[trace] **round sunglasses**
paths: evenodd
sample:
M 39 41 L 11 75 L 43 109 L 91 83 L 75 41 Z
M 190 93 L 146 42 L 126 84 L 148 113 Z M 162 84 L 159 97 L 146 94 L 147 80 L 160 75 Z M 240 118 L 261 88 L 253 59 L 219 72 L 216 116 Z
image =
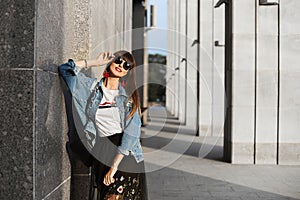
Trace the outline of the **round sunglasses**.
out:
M 115 65 L 116 64 L 121 65 L 123 62 L 122 68 L 123 66 L 123 69 L 127 70 L 125 71 L 132 69 L 133 67 L 133 66 L 130 62 L 126 61 L 120 56 L 118 57 L 114 60 Z

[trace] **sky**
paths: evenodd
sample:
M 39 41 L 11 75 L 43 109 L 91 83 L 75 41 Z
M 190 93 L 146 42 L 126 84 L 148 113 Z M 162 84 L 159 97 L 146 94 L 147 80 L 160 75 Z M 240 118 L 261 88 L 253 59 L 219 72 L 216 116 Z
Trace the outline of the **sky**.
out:
M 156 29 L 158 30 L 152 29 L 148 31 L 147 30 L 148 42 L 148 48 L 149 46 L 148 53 L 149 53 L 153 54 L 158 53 L 166 55 L 166 53 L 167 52 L 163 51 L 167 49 L 167 32 L 166 30 L 168 25 L 167 24 L 167 0 L 148 0 L 148 18 L 147 16 L 148 21 L 147 23 L 150 27 L 150 5 L 155 5 L 156 9 Z M 162 49 L 163 50 L 158 50 L 158 49 Z

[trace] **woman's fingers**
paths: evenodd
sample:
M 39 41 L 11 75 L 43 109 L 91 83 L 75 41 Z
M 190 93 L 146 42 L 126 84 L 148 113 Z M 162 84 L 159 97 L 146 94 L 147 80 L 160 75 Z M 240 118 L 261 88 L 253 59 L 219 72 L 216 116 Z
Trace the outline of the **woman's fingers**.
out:
M 112 52 L 108 52 L 107 55 L 107 59 L 110 60 L 111 60 L 115 57 Z
M 115 182 L 115 179 L 107 174 L 106 175 L 103 182 L 106 186 L 110 185 L 110 184 Z
M 110 52 L 103 52 L 102 55 L 103 55 L 103 59 L 107 60 L 108 59 L 112 58 L 113 54 Z
M 102 54 L 101 52 L 96 60 L 97 60 L 97 65 L 104 65 L 112 61 L 115 56 L 114 57 L 113 53 L 109 52 L 102 52 Z
M 115 182 L 115 179 L 112 177 L 115 175 L 116 171 L 114 168 L 111 168 L 106 174 L 104 178 L 103 182 L 106 186 L 110 185 L 110 184 Z

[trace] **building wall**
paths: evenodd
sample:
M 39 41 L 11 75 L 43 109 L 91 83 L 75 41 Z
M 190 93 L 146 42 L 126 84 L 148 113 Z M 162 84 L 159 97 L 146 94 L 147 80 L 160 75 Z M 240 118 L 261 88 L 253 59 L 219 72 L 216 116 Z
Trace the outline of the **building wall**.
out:
M 34 124 L 32 123 L 34 115 L 32 111 L 33 107 L 34 93 L 34 73 L 33 69 L 34 63 L 34 57 L 33 53 L 34 45 L 34 1 L 28 0 L 20 3 L 1 1 L 2 13 L 0 16 L 1 36 L 1 44 L 0 51 L 1 59 L 0 72 L 1 76 L 0 81 L 1 122 L 0 129 L 1 152 L 0 182 L 0 199 L 20 199 L 24 198 L 33 199 L 33 181 L 34 175 L 32 169 L 34 165 L 32 157 L 33 144 L 34 136 L 33 137 Z M 22 116 L 19 120 L 15 120 L 17 116 Z M 18 15 L 24 16 L 19 21 Z M 26 112 L 26 115 L 21 115 Z M 15 191 L 18 191 L 17 195 Z
M 131 49 L 131 35 L 122 32 L 131 28 L 132 14 L 132 1 L 95 1 L 91 0 L 59 1 L 37 1 L 25 0 L 20 2 L 10 1 L 0 1 L 3 9 L 0 25 L 2 32 L 0 38 L 0 53 L 2 60 L 0 68 L 1 78 L 0 84 L 1 96 L 0 100 L 1 104 L 0 111 L 1 124 L 0 133 L 1 149 L 0 153 L 1 157 L 0 178 L 1 185 L 0 199 L 88 199 L 89 170 L 77 159 L 73 158 L 71 163 L 65 146 L 68 140 L 68 126 L 65 111 L 65 106 L 61 83 L 57 70 L 59 64 L 66 62 L 68 58 L 80 59 L 93 57 L 103 50 L 109 50 L 113 51 L 120 48 Z M 120 34 L 120 39 L 106 42 L 101 48 L 97 48 L 98 44 L 115 34 Z
M 166 106 L 170 113 L 176 116 L 183 125 L 190 129 L 196 129 L 197 101 L 197 78 L 197 45 L 193 45 L 194 41 L 197 40 L 197 27 L 194 23 L 197 19 L 197 0 L 181 0 L 171 1 L 173 2 L 168 1 L 168 50 L 169 52 L 167 56 L 166 91 Z M 178 12 L 176 12 L 176 6 L 179 6 Z
M 117 0 L 108 2 L 104 0 L 90 0 L 91 10 L 91 15 L 90 26 L 91 28 L 89 40 L 90 40 L 90 46 L 89 57 L 94 58 L 98 56 L 100 52 L 107 51 L 115 52 L 115 51 L 123 49 L 126 50 L 131 51 L 132 47 L 131 39 L 132 33 L 132 1 L 127 1 Z M 105 65 L 97 68 L 92 68 L 91 72 L 93 76 L 101 78 Z
M 256 149 L 255 162 L 258 164 L 276 164 L 277 148 L 277 116 L 278 110 L 277 106 L 278 92 L 278 54 L 279 50 L 278 43 L 278 6 L 260 6 L 256 5 L 257 10 L 256 11 L 257 20 L 256 27 L 257 32 L 256 41 L 256 84 L 256 126 L 255 130 L 256 138 Z
M 279 16 L 280 22 L 279 30 L 280 34 L 279 41 L 280 39 L 279 48 L 279 90 L 279 106 L 278 125 L 279 133 L 278 137 L 279 143 L 279 164 L 293 164 L 295 163 L 300 164 L 300 154 L 299 156 L 300 148 L 300 136 L 299 131 L 300 126 L 299 122 L 300 116 L 300 87 L 299 89 L 300 81 L 300 72 L 298 62 L 298 58 L 300 50 L 300 13 L 299 15 L 300 2 L 296 0 L 280 0 L 280 12 Z
M 233 57 L 232 66 L 232 106 L 231 104 L 232 116 L 232 159 L 232 163 L 253 163 L 254 148 L 255 110 L 255 55 L 255 1 L 248 0 L 241 2 L 233 2 L 232 5 L 233 9 L 232 13 L 233 17 L 233 24 L 232 41 L 233 45 L 232 52 Z
M 222 128 L 225 118 L 223 110 L 228 106 L 231 113 L 230 119 L 231 129 L 224 139 L 230 143 L 230 159 L 231 163 L 250 164 L 300 164 L 299 149 L 300 137 L 297 133 L 299 129 L 298 121 L 299 117 L 299 71 L 296 58 L 299 53 L 299 20 L 300 16 L 297 11 L 300 5 L 299 1 L 280 1 L 280 5 L 260 5 L 260 0 L 229 1 L 229 4 L 224 4 L 217 8 L 213 8 L 218 1 L 201 0 L 201 1 L 188 1 L 186 32 L 187 41 L 191 38 L 199 39 L 198 52 L 187 42 L 187 63 L 194 63 L 200 74 L 198 86 L 186 89 L 187 96 L 198 89 L 199 93 L 199 115 L 195 106 L 197 97 L 193 96 L 193 100 L 189 99 L 184 101 L 187 109 L 185 118 L 187 126 L 199 119 L 199 134 L 203 136 L 223 136 Z M 229 22 L 232 27 L 228 38 L 233 46 L 226 54 L 233 57 L 229 67 L 225 69 L 224 57 L 225 53 L 225 19 L 225 11 L 228 7 L 233 20 Z M 224 85 L 225 74 L 231 73 L 231 82 L 229 102 L 223 103 L 226 96 Z M 170 29 L 176 26 L 174 9 L 169 9 Z M 182 82 L 175 82 L 171 79 L 168 86 L 178 93 L 178 88 L 182 88 Z M 174 96 L 167 94 L 167 109 L 172 112 L 177 111 L 171 103 Z M 188 64 L 187 69 L 188 78 L 185 84 L 191 79 L 195 80 L 194 74 L 189 73 L 190 68 Z M 171 45 L 171 51 L 180 52 L 180 48 Z M 173 64 L 174 58 L 169 54 L 168 63 Z M 170 33 L 169 44 L 175 39 Z M 188 7 L 192 2 L 196 3 L 192 8 Z M 190 34 L 192 30 L 195 34 Z M 178 83 L 178 87 L 173 85 Z

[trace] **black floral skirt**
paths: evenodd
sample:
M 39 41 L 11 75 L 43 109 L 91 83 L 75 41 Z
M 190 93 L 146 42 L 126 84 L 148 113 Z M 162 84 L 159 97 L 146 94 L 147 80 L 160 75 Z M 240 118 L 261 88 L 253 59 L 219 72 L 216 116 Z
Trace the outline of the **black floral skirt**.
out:
M 122 133 L 106 137 L 98 138 L 93 152 L 94 157 L 95 157 L 92 168 L 92 181 L 94 186 L 90 192 L 90 199 L 95 200 L 110 200 L 114 199 L 131 200 L 144 200 L 148 199 L 147 196 L 146 178 L 144 170 L 145 170 L 144 161 L 137 163 L 135 159 L 132 155 L 126 156 L 123 158 L 114 177 L 116 181 L 108 186 L 103 184 L 103 180 L 111 165 L 114 158 L 117 153 L 117 147 L 120 145 L 122 137 Z

